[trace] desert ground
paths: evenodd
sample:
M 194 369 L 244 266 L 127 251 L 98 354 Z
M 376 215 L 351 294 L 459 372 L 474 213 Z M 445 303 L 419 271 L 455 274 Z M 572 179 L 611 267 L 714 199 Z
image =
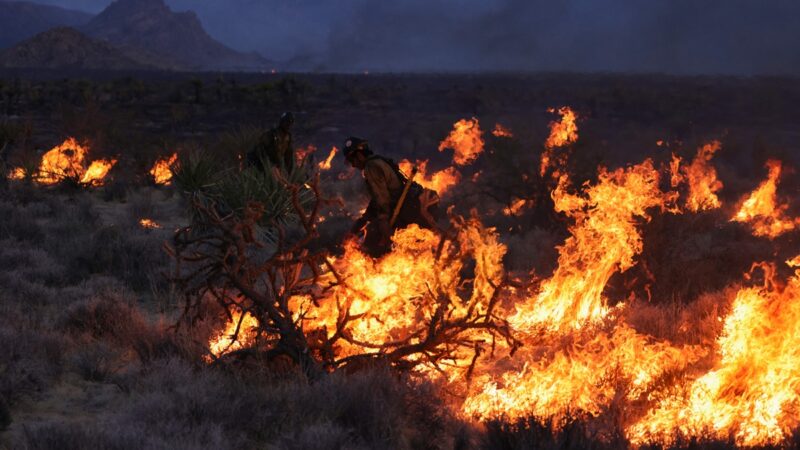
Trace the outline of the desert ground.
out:
M 709 373 L 766 386 L 769 378 L 755 369 L 728 376 L 726 340 L 736 336 L 734 314 L 745 293 L 761 296 L 766 318 L 796 313 L 794 308 L 775 304 L 797 304 L 794 269 L 783 262 L 796 258 L 800 154 L 800 82 L 788 78 L 678 77 L 655 75 L 565 74 L 423 75 L 180 74 L 41 71 L 0 71 L 0 144 L 4 176 L 0 192 L 0 449 L 440 448 L 571 448 L 793 446 L 799 417 L 798 391 L 778 402 L 769 422 L 747 422 L 761 410 L 713 398 L 731 421 L 717 428 L 679 428 L 656 423 L 655 417 L 677 417 L 691 409 L 693 383 Z M 197 208 L 184 180 L 158 185 L 150 172 L 158 160 L 178 154 L 175 168 L 206 157 L 210 172 L 238 171 L 254 140 L 285 111 L 295 112 L 295 146 L 308 151 L 309 180 L 327 200 L 313 217 L 314 233 L 303 249 L 323 256 L 343 273 L 359 273 L 346 265 L 362 255 L 344 245 L 343 236 L 368 200 L 362 180 L 337 153 L 327 169 L 319 166 L 349 136 L 365 137 L 376 152 L 396 160 L 427 161 L 427 175 L 455 168 L 460 181 L 440 191 L 441 228 L 453 227 L 453 261 L 451 303 L 476 297 L 482 282 L 494 288 L 491 339 L 470 337 L 475 359 L 460 366 L 464 344 L 441 360 L 428 366 L 413 354 L 394 357 L 403 345 L 385 344 L 386 360 L 354 339 L 330 347 L 333 356 L 309 356 L 324 369 L 316 375 L 291 358 L 270 358 L 275 339 L 264 323 L 249 352 L 211 349 L 235 314 L 178 281 L 186 268 L 175 253 L 177 231 L 197 224 Z M 35 173 L 43 155 L 72 136 L 88 149 L 88 159 L 116 161 L 100 183 L 37 182 Z M 514 324 L 521 304 L 544 308 L 543 289 L 568 277 L 598 282 L 595 291 L 572 291 L 572 296 L 603 305 L 573 322 L 551 314 L 531 328 Z M 750 193 L 767 179 L 770 159 L 783 164 L 776 195 L 785 228 L 774 235 L 757 235 L 753 223 L 732 221 Z M 781 362 L 763 369 L 796 388 L 793 331 L 780 332 L 752 321 L 753 335 L 743 334 L 745 342 L 777 342 L 778 349 L 746 349 Z M 559 173 L 569 175 L 568 186 L 540 166 L 562 106 L 576 112 L 577 138 L 555 149 Z M 483 143 L 469 163 L 456 164 L 452 146 L 440 148 L 460 120 L 479 122 Z M 695 185 L 669 177 L 691 178 L 692 162 L 715 171 L 710 187 L 718 204 L 692 209 L 688 202 Z M 562 394 L 524 396 L 511 392 L 510 404 L 493 403 L 483 386 L 512 388 L 509 373 L 529 374 L 524 380 Z M 639 187 L 632 180 L 640 171 L 652 199 L 620 213 Z M 428 321 L 424 293 L 393 300 Z M 595 211 L 619 221 L 622 237 L 606 238 L 618 222 L 601 222 L 588 238 L 578 234 L 593 224 Z M 566 268 L 572 247 L 592 244 L 581 239 L 596 239 L 594 254 L 576 253 L 571 270 Z M 763 398 L 757 387 L 729 382 L 742 398 Z M 652 356 L 648 364 L 664 368 L 646 377 L 629 367 Z M 304 228 L 291 220 L 280 226 L 296 243 Z M 715 140 L 720 146 L 704 164 L 697 151 Z M 421 267 L 424 251 L 406 265 L 413 272 L 439 268 Z M 311 319 L 294 317 L 311 343 Z M 368 363 L 353 364 L 341 355 L 369 354 Z M 414 324 L 387 333 L 386 343 L 413 329 Z M 274 241 L 262 236 L 264 253 L 280 252 Z M 482 236 L 481 245 L 460 240 L 471 230 Z M 406 273 L 400 283 L 436 284 Z M 312 294 L 324 298 L 333 287 L 317 283 Z M 738 362 L 761 368 L 762 359 L 742 356 Z M 232 223 L 248 225 L 247 218 L 232 213 Z M 23 167 L 29 176 L 13 179 L 14 169 Z M 626 337 L 642 346 L 628 353 Z M 595 266 L 590 258 L 618 258 Z M 670 169 L 677 156 L 687 169 Z M 666 398 L 686 403 L 670 410 Z M 158 228 L 143 227 L 142 218 L 154 221 Z M 562 196 L 581 205 L 564 207 Z M 492 133 L 500 124 L 510 135 Z M 550 369 L 565 360 L 566 370 Z

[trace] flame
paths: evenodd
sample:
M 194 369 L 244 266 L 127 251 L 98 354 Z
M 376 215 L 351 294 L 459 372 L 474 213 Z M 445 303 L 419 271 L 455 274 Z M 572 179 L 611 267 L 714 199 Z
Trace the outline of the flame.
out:
M 716 170 L 710 162 L 716 152 L 721 149 L 721 143 L 718 141 L 713 141 L 699 148 L 696 156 L 690 165 L 682 167 L 682 173 L 688 183 L 688 197 L 686 201 L 686 207 L 693 212 L 718 208 L 722 205 L 716 194 L 724 186 L 717 178 L 717 174 Z
M 754 235 L 763 237 L 774 238 L 786 232 L 794 230 L 800 222 L 800 220 L 787 218 L 785 214 L 789 204 L 777 204 L 776 197 L 777 185 L 780 179 L 782 168 L 781 161 L 771 160 L 766 163 L 769 171 L 768 178 L 742 202 L 741 207 L 731 220 L 738 222 L 751 224 Z
M 92 162 L 84 174 L 80 181 L 83 184 L 97 186 L 102 185 L 106 176 L 111 169 L 117 162 L 117 160 L 97 160 Z
M 491 133 L 496 137 L 498 137 L 513 138 L 513 134 L 510 129 L 509 129 L 498 123 L 496 123 L 494 129 Z
M 435 191 L 441 196 L 452 187 L 460 182 L 461 175 L 455 167 L 449 167 L 440 171 L 434 172 L 429 174 L 427 171 L 428 160 L 421 161 L 417 160 L 417 168 L 418 172 L 414 180 L 424 187 Z M 403 159 L 398 164 L 401 171 L 408 175 L 412 172 L 414 166 L 408 159 Z
M 140 227 L 141 226 L 146 229 L 160 229 L 161 225 L 151 219 L 147 218 L 143 218 L 139 220 Z
M 712 369 L 689 384 L 672 389 L 642 419 L 627 430 L 628 438 L 635 444 L 659 442 L 669 446 L 677 437 L 704 436 L 723 440 L 733 436 L 737 445 L 746 446 L 779 445 L 800 425 L 800 350 L 800 339 L 800 272 L 795 272 L 783 290 L 768 282 L 762 287 L 741 288 L 737 293 L 724 323 L 724 331 L 717 341 L 718 362 Z
M 319 169 L 323 171 L 326 171 L 331 169 L 332 165 L 333 158 L 334 158 L 338 151 L 338 149 L 335 145 L 331 150 L 328 156 L 325 160 L 320 162 L 318 165 Z
M 169 185 L 173 176 L 171 168 L 177 161 L 178 157 L 177 153 L 173 153 L 170 157 L 159 159 L 150 170 L 149 173 L 153 178 L 156 185 Z
M 551 121 L 549 125 L 550 127 L 550 134 L 545 142 L 545 151 L 542 153 L 540 165 L 540 176 L 544 177 L 545 174 L 549 168 L 554 166 L 555 150 L 557 148 L 573 144 L 578 140 L 577 114 L 569 107 L 565 106 L 556 110 L 551 108 L 547 111 L 551 113 L 558 113 L 562 118 L 558 121 Z
M 248 312 L 245 313 L 243 318 L 241 311 L 232 311 L 231 317 L 225 325 L 225 329 L 210 340 L 208 346 L 211 353 L 217 358 L 225 354 L 244 348 L 251 346 L 254 342 L 257 334 L 256 330 L 259 325 L 258 320 Z M 239 328 L 238 338 L 235 338 L 237 327 Z
M 651 160 L 635 166 L 610 172 L 601 168 L 597 185 L 587 188 L 583 195 L 567 194 L 568 176 L 562 176 L 553 195 L 557 211 L 564 212 L 576 221 L 570 228 L 571 235 L 559 249 L 558 267 L 551 278 L 543 282 L 540 293 L 517 307 L 517 312 L 508 319 L 516 329 L 529 331 L 542 326 L 552 330 L 579 328 L 589 321 L 595 321 L 607 316 L 608 308 L 602 292 L 613 273 L 630 268 L 634 263 L 634 257 L 642 251 L 642 238 L 636 227 L 636 218 L 649 219 L 647 209 L 664 205 L 664 197 L 658 187 L 659 175 Z
M 41 184 L 50 185 L 58 183 L 66 179 L 74 179 L 80 183 L 86 185 L 97 186 L 102 185 L 105 177 L 117 161 L 113 160 L 99 160 L 93 161 L 86 167 L 86 159 L 88 152 L 88 147 L 82 145 L 75 139 L 70 137 L 61 144 L 51 149 L 42 156 L 41 162 L 35 177 L 36 181 Z
M 451 147 L 454 151 L 453 162 L 461 166 L 472 164 L 484 150 L 484 142 L 478 119 L 473 117 L 472 119 L 462 119 L 455 123 L 453 129 L 446 139 L 440 143 L 439 148 L 440 152 Z
M 676 188 L 684 181 L 684 177 L 680 170 L 682 158 L 673 153 L 670 162 L 670 184 L 672 188 Z
M 84 172 L 84 162 L 88 149 L 78 143 L 75 139 L 70 137 L 61 144 L 53 148 L 43 155 L 37 176 L 37 181 L 42 184 L 48 185 L 55 184 L 67 178 L 79 178 Z

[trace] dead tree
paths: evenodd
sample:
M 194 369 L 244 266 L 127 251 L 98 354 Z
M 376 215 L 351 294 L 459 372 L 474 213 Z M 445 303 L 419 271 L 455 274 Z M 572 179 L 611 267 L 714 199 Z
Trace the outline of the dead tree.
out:
M 258 228 L 264 209 L 259 203 L 249 203 L 242 214 L 221 214 L 212 202 L 194 198 L 195 220 L 201 222 L 177 231 L 168 251 L 175 261 L 175 277 L 184 295 L 183 321 L 193 323 L 205 314 L 204 302 L 212 298 L 232 316 L 234 309 L 242 313 L 232 337 L 237 340 L 241 331 L 242 319 L 247 312 L 259 321 L 256 351 L 290 357 L 311 379 L 329 371 L 381 361 L 400 369 L 410 369 L 422 363 L 443 371 L 441 364 L 458 359 L 464 361 L 464 352 L 470 352 L 465 369 L 469 373 L 486 346 L 493 350 L 498 337 L 513 351 L 519 343 L 511 336 L 507 323 L 495 313 L 506 279 L 475 274 L 475 279 L 482 283 L 485 294 L 462 300 L 435 280 L 430 283 L 432 287 L 420 299 L 431 313 L 420 318 L 419 323 L 401 339 L 377 343 L 357 341 L 351 329 L 364 315 L 351 312 L 352 301 L 337 301 L 334 329 L 316 329 L 308 326 L 307 318 L 332 289 L 350 289 L 347 278 L 339 273 L 326 252 L 311 253 L 307 249 L 309 242 L 317 236 L 316 226 L 321 206 L 327 201 L 318 193 L 318 178 L 302 186 L 287 186 L 302 236 L 287 240 L 285 224 L 275 222 L 271 227 L 275 237 L 274 242 L 267 242 L 259 237 Z M 458 241 L 460 227 L 465 228 L 469 221 L 455 220 L 452 245 L 445 246 L 445 236 L 439 246 L 436 264 L 444 267 L 473 256 Z M 311 310 L 300 310 L 291 301 L 300 295 L 310 299 Z M 314 199 L 308 206 L 299 200 L 302 190 L 312 190 Z M 344 343 L 360 351 L 341 356 L 337 350 Z M 348 298 L 364 294 L 353 289 Z

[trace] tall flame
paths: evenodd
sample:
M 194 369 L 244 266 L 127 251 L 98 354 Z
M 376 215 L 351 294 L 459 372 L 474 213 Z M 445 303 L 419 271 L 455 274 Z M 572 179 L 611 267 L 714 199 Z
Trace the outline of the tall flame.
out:
M 559 249 L 558 267 L 551 278 L 543 282 L 539 293 L 517 307 L 517 312 L 508 319 L 516 329 L 530 331 L 538 327 L 545 327 L 551 330 L 563 330 L 580 327 L 588 321 L 595 321 L 606 316 L 608 308 L 602 292 L 611 276 L 632 266 L 636 255 L 642 251 L 642 238 L 636 226 L 636 219 L 649 219 L 648 208 L 664 205 L 664 198 L 658 186 L 660 175 L 649 159 L 645 163 L 611 172 L 601 169 L 598 182 L 581 195 L 564 192 L 568 182 L 567 176 L 562 176 L 553 196 L 557 210 L 573 218 L 576 222 L 570 228 L 571 235 Z
M 788 204 L 777 204 L 776 196 L 777 186 L 780 179 L 782 168 L 781 161 L 771 160 L 766 163 L 769 171 L 767 179 L 743 201 L 740 208 L 731 220 L 738 222 L 751 224 L 754 235 L 774 238 L 786 232 L 794 230 L 800 223 L 800 219 L 791 219 L 785 216 Z
M 453 129 L 446 139 L 440 143 L 439 148 L 440 152 L 450 148 L 454 150 L 453 162 L 458 165 L 462 166 L 470 164 L 475 161 L 484 149 L 484 142 L 478 119 L 473 117 L 472 119 L 462 119 L 455 123 Z
M 338 151 L 338 149 L 335 145 L 331 150 L 328 156 L 325 160 L 320 162 L 318 165 L 319 169 L 323 171 L 326 171 L 331 169 L 332 165 L 333 158 L 334 158 Z
M 169 185 L 173 176 L 171 168 L 177 161 L 178 157 L 177 153 L 175 153 L 167 158 L 163 158 L 156 161 L 156 162 L 149 172 L 153 179 L 156 185 Z
M 569 107 L 565 106 L 556 110 L 551 108 L 547 111 L 551 113 L 558 113 L 561 117 L 559 121 L 551 121 L 549 125 L 550 129 L 550 133 L 545 143 L 545 150 L 542 154 L 540 164 L 540 175 L 544 176 L 549 168 L 554 166 L 555 149 L 576 143 L 578 139 L 577 114 Z
M 682 168 L 683 175 L 688 183 L 688 197 L 686 201 L 686 207 L 693 212 L 718 208 L 722 205 L 716 194 L 723 186 L 722 182 L 717 179 L 717 173 L 714 167 L 710 162 L 716 152 L 721 149 L 721 143 L 718 141 L 713 141 L 699 148 L 696 156 L 691 164 Z

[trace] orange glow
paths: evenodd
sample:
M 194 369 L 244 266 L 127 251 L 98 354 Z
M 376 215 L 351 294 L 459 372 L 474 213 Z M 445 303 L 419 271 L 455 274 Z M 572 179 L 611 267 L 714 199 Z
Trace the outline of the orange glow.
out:
M 320 170 L 325 171 L 330 170 L 332 166 L 332 162 L 334 158 L 338 151 L 338 149 L 335 145 L 331 150 L 327 158 L 319 163 L 318 166 Z
M 670 184 L 672 188 L 676 188 L 684 181 L 684 177 L 680 170 L 682 158 L 673 153 L 670 162 L 670 173 L 671 175 L 670 180 Z
M 719 208 L 722 204 L 715 193 L 722 189 L 723 185 L 717 178 L 717 174 L 716 170 L 710 162 L 716 152 L 721 149 L 721 143 L 718 141 L 713 141 L 699 148 L 696 156 L 690 165 L 682 167 L 682 173 L 688 183 L 688 197 L 686 201 L 686 206 L 690 211 L 695 212 Z
M 302 161 L 306 159 L 310 155 L 315 152 L 316 152 L 317 148 L 313 145 L 310 144 L 305 147 L 300 147 L 296 149 L 296 157 L 298 161 Z
M 439 148 L 440 152 L 450 148 L 454 150 L 453 162 L 458 165 L 462 166 L 470 164 L 475 161 L 484 149 L 484 142 L 478 119 L 473 117 L 472 119 L 462 119 L 455 123 L 453 129 L 447 138 L 440 143 Z
M 251 346 L 255 341 L 257 334 L 258 320 L 248 312 L 242 317 L 241 311 L 233 311 L 230 320 L 225 324 L 225 329 L 212 338 L 208 343 L 209 350 L 215 357 L 219 357 L 225 354 Z M 237 336 L 237 326 L 239 331 Z
M 139 222 L 140 226 L 141 226 L 146 229 L 160 229 L 161 225 L 151 219 L 147 218 L 142 218 Z
M 768 178 L 742 202 L 741 207 L 731 220 L 743 223 L 749 223 L 755 236 L 774 238 L 786 232 L 794 230 L 800 222 L 800 220 L 787 218 L 785 214 L 789 204 L 777 204 L 776 196 L 777 186 L 780 179 L 782 168 L 781 162 L 776 160 L 769 160 L 767 166 L 769 171 Z
M 149 172 L 153 179 L 156 185 L 169 185 L 173 176 L 171 167 L 177 162 L 178 157 L 177 153 L 175 153 L 167 158 L 163 158 L 158 160 Z
M 495 127 L 492 133 L 495 137 L 499 137 L 512 138 L 513 134 L 511 130 L 498 123 L 496 123 Z
M 547 111 L 551 113 L 558 113 L 562 118 L 558 121 L 551 121 L 549 125 L 550 129 L 550 133 L 545 143 L 545 149 L 541 156 L 540 167 L 540 176 L 544 177 L 548 168 L 556 166 L 558 158 L 555 153 L 555 149 L 573 144 L 578 140 L 577 114 L 569 107 L 564 106 L 556 110 L 552 108 Z M 559 174 L 554 175 L 557 178 Z
M 455 167 L 449 167 L 440 171 L 434 172 L 429 174 L 427 171 L 428 160 L 421 161 L 417 160 L 417 174 L 414 180 L 424 187 L 435 191 L 441 196 L 452 187 L 459 183 L 461 175 Z M 398 163 L 400 170 L 407 175 L 411 173 L 414 165 L 408 160 L 404 159 Z

